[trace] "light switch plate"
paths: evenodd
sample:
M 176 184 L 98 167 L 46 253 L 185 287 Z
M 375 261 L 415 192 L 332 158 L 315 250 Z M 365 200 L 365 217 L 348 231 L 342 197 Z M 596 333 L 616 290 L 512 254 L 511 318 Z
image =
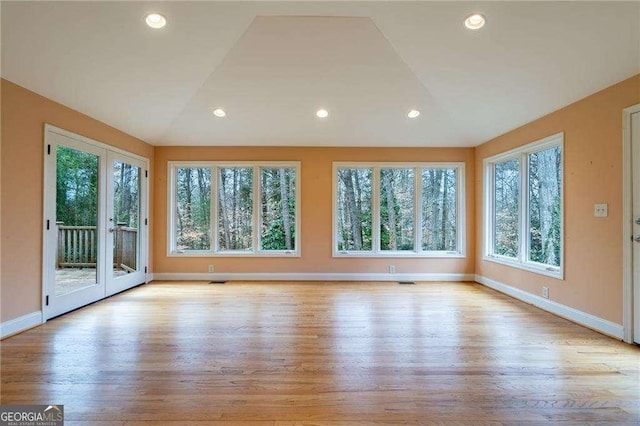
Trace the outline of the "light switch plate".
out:
M 605 204 L 594 204 L 594 217 L 607 217 L 608 215 L 608 204 L 604 203 Z

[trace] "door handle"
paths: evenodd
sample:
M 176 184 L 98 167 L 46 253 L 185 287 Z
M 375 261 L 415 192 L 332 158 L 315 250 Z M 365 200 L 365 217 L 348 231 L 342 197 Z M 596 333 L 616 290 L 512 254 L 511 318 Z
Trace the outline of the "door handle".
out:
M 114 233 L 116 229 L 114 228 L 110 228 L 112 227 L 108 228 L 108 232 L 113 233 Z M 637 237 L 640 238 L 640 236 Z M 639 241 L 640 243 L 640 240 L 638 240 Z
M 640 235 L 635 235 L 633 238 L 634 241 L 640 243 Z
M 636 223 L 634 224 L 640 225 L 640 217 L 639 217 L 637 218 L 636 218 L 634 222 Z

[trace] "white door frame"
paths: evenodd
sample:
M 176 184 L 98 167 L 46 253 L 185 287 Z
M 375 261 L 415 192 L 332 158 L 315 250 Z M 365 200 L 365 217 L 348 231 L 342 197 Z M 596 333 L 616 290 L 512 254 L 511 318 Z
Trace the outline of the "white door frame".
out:
M 633 175 L 633 167 L 631 131 L 631 115 L 640 112 L 640 104 L 623 109 L 623 180 L 622 184 L 623 192 L 623 334 L 624 341 L 628 343 L 634 343 L 634 320 L 633 314 L 634 305 L 633 248 L 633 187 L 632 183 Z
M 57 134 L 104 151 L 100 161 L 101 172 L 99 185 L 105 199 L 100 201 L 100 209 L 98 221 L 98 229 L 101 234 L 106 234 L 106 197 L 108 197 L 106 183 L 108 169 L 107 162 L 110 152 L 122 155 L 140 161 L 144 166 L 141 172 L 141 192 L 145 195 L 141 198 L 140 229 L 140 256 L 139 261 L 145 277 L 144 282 L 148 282 L 147 268 L 148 254 L 148 219 L 149 185 L 148 173 L 149 167 L 149 159 L 54 126 L 45 122 L 44 129 L 44 162 L 43 185 L 43 221 L 42 258 L 42 288 L 41 307 L 43 314 L 43 323 L 50 317 L 62 314 L 46 315 L 52 311 L 47 306 L 48 285 L 51 281 L 50 270 L 52 252 L 51 245 L 51 234 L 46 225 L 48 220 L 51 228 L 55 225 L 56 212 L 50 207 L 55 205 L 50 198 L 56 196 L 47 191 L 47 184 L 52 178 L 55 183 L 55 166 L 52 171 L 47 161 L 48 146 L 52 143 Z M 105 264 L 98 271 L 98 282 L 106 286 L 108 282 Z M 107 288 L 101 299 L 117 292 Z

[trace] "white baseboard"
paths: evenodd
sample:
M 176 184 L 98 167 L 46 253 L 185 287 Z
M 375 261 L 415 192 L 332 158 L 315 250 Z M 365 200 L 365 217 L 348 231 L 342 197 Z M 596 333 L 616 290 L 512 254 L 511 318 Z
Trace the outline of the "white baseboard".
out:
M 148 283 L 154 280 L 154 274 L 152 273 L 147 273 L 145 276 L 145 283 Z
M 0 325 L 0 339 L 10 336 L 34 327 L 39 325 L 43 323 L 43 317 L 41 311 L 36 311 L 2 323 Z
M 623 326 L 596 316 L 539 296 L 479 275 L 475 275 L 475 281 L 495 290 L 559 316 L 581 325 L 618 339 L 623 339 Z
M 399 273 L 394 274 L 380 273 L 163 273 L 159 272 L 152 275 L 155 280 L 176 281 L 457 281 L 474 281 L 474 274 L 439 273 L 409 273 L 405 274 Z

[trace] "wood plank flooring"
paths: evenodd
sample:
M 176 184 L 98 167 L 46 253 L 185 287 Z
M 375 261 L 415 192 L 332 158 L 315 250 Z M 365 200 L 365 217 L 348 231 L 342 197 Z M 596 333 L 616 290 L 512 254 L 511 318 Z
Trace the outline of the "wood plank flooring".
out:
M 640 424 L 640 349 L 614 340 L 472 283 L 420 283 L 416 286 L 387 283 L 230 283 L 223 285 L 169 282 L 146 285 L 51 321 L 42 326 L 2 341 L 0 403 L 65 404 L 66 425 L 155 424 L 267 425 L 484 424 Z

